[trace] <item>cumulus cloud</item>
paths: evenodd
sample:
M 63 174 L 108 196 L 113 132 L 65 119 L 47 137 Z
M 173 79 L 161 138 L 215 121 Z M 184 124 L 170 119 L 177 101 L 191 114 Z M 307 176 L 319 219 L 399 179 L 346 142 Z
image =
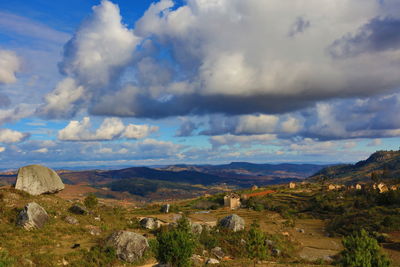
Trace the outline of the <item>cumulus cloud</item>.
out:
M 210 137 L 210 140 L 209 140 L 213 147 L 228 146 L 232 146 L 239 145 L 239 146 L 259 143 L 264 144 L 266 144 L 276 139 L 276 135 L 270 134 L 255 135 L 245 136 L 239 136 L 228 134 L 225 135 L 215 136 Z
M 356 56 L 363 53 L 374 52 L 379 52 L 389 50 L 396 50 L 400 49 L 400 34 L 398 29 L 400 28 L 400 18 L 388 17 L 376 17 L 363 26 L 354 34 L 349 33 L 339 39 L 334 41 L 330 47 L 330 51 L 333 57 L 343 57 Z
M 159 129 L 160 128 L 156 126 L 142 125 L 138 125 L 130 124 L 125 127 L 125 132 L 124 130 L 123 136 L 129 139 L 141 139 L 146 137 L 152 133 L 158 131 Z
M 21 62 L 19 58 L 17 56 L 15 52 L 8 50 L 1 50 L 0 48 L 0 84 L 2 83 L 7 84 L 16 82 L 17 79 L 15 75 L 20 69 L 21 67 Z
M 93 7 L 93 14 L 84 21 L 71 40 L 66 43 L 64 50 L 64 56 L 63 60 L 60 64 L 60 71 L 68 77 L 57 86 L 54 91 L 45 97 L 46 104 L 42 107 L 41 113 L 51 117 L 71 117 L 76 113 L 80 105 L 84 104 L 90 97 L 94 98 L 99 95 L 92 95 L 91 90 L 98 90 L 103 91 L 117 78 L 124 68 L 131 60 L 139 38 L 134 35 L 132 31 L 128 29 L 122 24 L 118 6 L 113 4 L 107 0 L 103 0 L 100 5 Z
M 34 114 L 35 110 L 36 107 L 34 105 L 24 104 L 19 104 L 14 107 L 15 108 L 4 109 L 0 109 L 0 125 L 1 125 L 8 122 L 17 121 L 22 118 L 24 118 Z
M 359 1 L 344 0 L 335 5 L 315 0 L 307 1 L 296 0 L 288 3 L 277 0 L 267 1 L 248 0 L 214 1 L 190 0 L 176 8 L 172 0 L 164 0 L 153 3 L 131 30 L 122 24 L 118 7 L 109 1 L 103 0 L 100 5 L 93 8 L 93 13 L 81 26 L 66 46 L 63 61 L 60 65 L 62 72 L 84 88 L 85 93 L 81 95 L 75 105 L 65 107 L 67 116 L 72 116 L 80 108 L 87 108 L 90 113 L 95 115 L 158 118 L 182 115 L 221 113 L 229 115 L 261 114 L 277 114 L 290 112 L 314 106 L 317 102 L 340 98 L 363 97 L 390 91 L 400 86 L 400 78 L 396 70 L 400 65 L 398 59 L 399 51 L 395 35 L 378 49 L 368 49 L 368 53 L 355 53 L 352 58 L 331 57 L 330 48 L 334 44 L 359 28 L 368 30 L 371 34 L 366 37 L 354 38 L 363 40 L 352 44 L 357 49 L 375 46 L 374 41 L 380 33 L 389 38 L 398 18 L 389 19 L 389 11 L 375 0 Z M 363 27 L 366 18 L 378 18 Z
M 9 129 L 0 129 L 0 143 L 16 143 L 21 142 L 28 138 L 29 136 L 29 134 L 25 133 L 23 133 Z
M 73 78 L 66 78 L 59 82 L 54 91 L 53 91 L 45 96 L 46 105 L 39 108 L 38 113 L 52 118 L 57 118 L 74 116 L 77 111 L 77 106 L 83 101 L 85 97 L 84 92 L 84 87 L 77 84 Z
M 6 149 L 5 147 L 0 147 L 0 153 L 4 152 Z
M 58 139 L 64 141 L 101 141 L 112 140 L 123 137 L 129 139 L 139 139 L 144 138 L 159 129 L 155 126 L 143 125 L 138 125 L 130 124 L 125 126 L 121 119 L 117 118 L 105 118 L 97 130 L 93 131 L 89 117 L 85 117 L 80 121 L 72 120 L 66 127 L 58 132 Z

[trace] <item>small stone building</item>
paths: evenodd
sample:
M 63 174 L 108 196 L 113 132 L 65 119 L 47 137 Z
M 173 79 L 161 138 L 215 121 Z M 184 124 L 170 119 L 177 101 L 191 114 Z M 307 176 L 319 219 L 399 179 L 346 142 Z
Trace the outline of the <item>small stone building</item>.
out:
M 337 186 L 333 184 L 329 184 L 327 187 L 328 192 L 329 191 L 332 191 L 337 189 Z
M 292 189 L 293 189 L 297 186 L 296 185 L 294 182 L 290 182 L 289 184 L 289 188 Z
M 380 183 L 376 186 L 379 191 L 379 193 L 387 192 L 389 190 L 387 186 L 383 183 Z
M 231 209 L 235 209 L 239 208 L 241 204 L 240 200 L 240 196 L 238 194 L 234 193 L 231 193 L 224 196 L 224 206 L 229 208 Z
M 253 191 L 257 190 L 258 188 L 258 186 L 257 185 L 253 185 L 251 189 Z

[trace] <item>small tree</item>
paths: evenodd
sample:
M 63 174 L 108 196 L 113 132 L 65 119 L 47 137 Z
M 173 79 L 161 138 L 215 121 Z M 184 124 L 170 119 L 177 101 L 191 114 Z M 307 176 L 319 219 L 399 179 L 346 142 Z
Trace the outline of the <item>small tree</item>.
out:
M 84 204 L 87 208 L 91 209 L 97 206 L 98 202 L 98 200 L 95 194 L 93 193 L 89 193 L 87 197 L 84 200 Z
M 344 249 L 341 253 L 341 257 L 339 262 L 341 266 L 350 267 L 386 267 L 390 266 L 390 262 L 388 258 L 385 254 L 381 253 L 380 247 L 376 239 L 370 237 L 366 231 L 363 229 L 358 233 L 354 234 L 343 239 L 342 244 L 343 242 Z
M 164 264 L 168 264 L 174 267 L 184 267 L 191 266 L 190 258 L 192 255 L 196 247 L 196 243 L 195 238 L 191 232 L 190 223 L 186 217 L 182 217 L 177 223 L 176 227 L 172 229 L 163 228 L 158 234 L 157 237 L 158 244 L 156 250 L 156 256 L 157 260 Z
M 251 226 L 249 231 L 246 244 L 246 248 L 248 255 L 249 258 L 254 260 L 255 263 L 256 261 L 257 260 L 264 260 L 268 258 L 269 254 L 268 250 L 268 246 L 266 242 L 266 237 L 265 233 L 261 231 L 260 226 L 254 221 Z

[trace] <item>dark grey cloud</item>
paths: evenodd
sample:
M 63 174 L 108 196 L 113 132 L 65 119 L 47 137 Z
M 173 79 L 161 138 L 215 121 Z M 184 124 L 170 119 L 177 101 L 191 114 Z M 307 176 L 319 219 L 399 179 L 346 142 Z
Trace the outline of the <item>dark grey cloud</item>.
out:
M 10 106 L 11 102 L 11 101 L 8 96 L 2 93 L 0 93 L 0 108 L 4 108 Z
M 311 26 L 311 22 L 303 17 L 298 17 L 292 25 L 290 29 L 289 30 L 288 35 L 289 37 L 293 37 L 298 34 L 301 33 L 302 33 Z
M 371 20 L 360 28 L 355 34 L 348 34 L 333 42 L 329 49 L 330 54 L 334 57 L 340 58 L 359 55 L 363 53 L 379 52 L 389 50 L 398 50 L 400 47 L 400 19 L 391 17 L 376 17 Z
M 193 121 L 189 120 L 185 120 L 180 126 L 180 127 L 177 131 L 175 136 L 178 137 L 185 137 L 192 136 L 197 129 L 199 128 L 199 124 Z

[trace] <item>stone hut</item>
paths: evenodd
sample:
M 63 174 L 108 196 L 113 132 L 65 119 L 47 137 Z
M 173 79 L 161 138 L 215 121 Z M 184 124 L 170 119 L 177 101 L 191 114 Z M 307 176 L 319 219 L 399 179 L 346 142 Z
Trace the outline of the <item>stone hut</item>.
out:
M 327 187 L 328 192 L 329 191 L 332 191 L 337 189 L 337 186 L 333 184 L 329 184 Z
M 258 189 L 258 186 L 257 185 L 253 185 L 251 188 L 252 191 L 254 191 Z
M 379 191 L 379 193 L 387 192 L 389 190 L 387 186 L 383 183 L 380 183 L 376 186 Z
M 294 182 L 290 182 L 289 184 L 289 188 L 292 189 L 293 189 L 297 186 L 296 185 Z
M 235 209 L 239 208 L 241 204 L 240 200 L 240 196 L 238 194 L 234 193 L 231 193 L 224 196 L 224 206 L 229 208 L 231 209 Z

